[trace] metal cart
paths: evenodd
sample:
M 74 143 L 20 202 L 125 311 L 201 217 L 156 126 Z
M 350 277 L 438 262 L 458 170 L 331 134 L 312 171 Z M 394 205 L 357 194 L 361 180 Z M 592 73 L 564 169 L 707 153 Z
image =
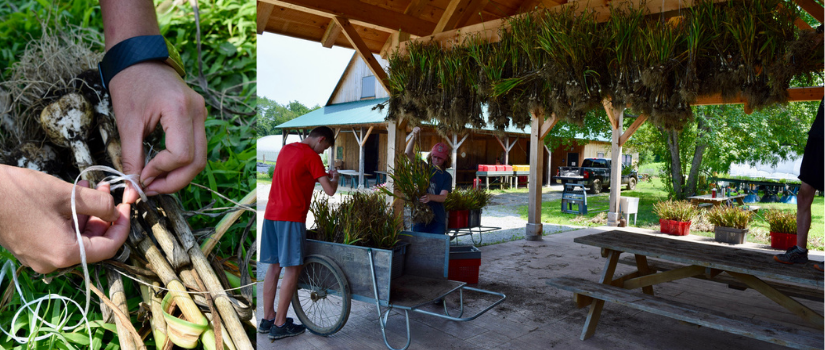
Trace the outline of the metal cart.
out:
M 505 300 L 504 294 L 471 287 L 462 282 L 447 280 L 449 258 L 449 236 L 437 235 L 405 231 L 400 238 L 406 244 L 394 251 L 310 240 L 307 240 L 306 257 L 303 270 L 298 282 L 298 289 L 291 300 L 298 319 L 314 334 L 328 336 L 337 333 L 345 324 L 350 314 L 351 300 L 374 303 L 378 312 L 380 329 L 386 346 L 394 350 L 387 341 L 386 325 L 389 314 L 393 309 L 403 310 L 406 318 L 407 340 L 403 349 L 407 349 L 411 343 L 409 313 L 414 312 L 456 321 L 471 321 Z M 483 293 L 500 297 L 489 306 L 469 317 L 462 317 L 464 312 L 464 291 Z M 443 314 L 421 309 L 425 306 L 458 292 L 459 306 L 452 316 L 445 302 Z M 405 260 L 403 272 L 400 265 Z M 382 305 L 387 311 L 381 311 Z

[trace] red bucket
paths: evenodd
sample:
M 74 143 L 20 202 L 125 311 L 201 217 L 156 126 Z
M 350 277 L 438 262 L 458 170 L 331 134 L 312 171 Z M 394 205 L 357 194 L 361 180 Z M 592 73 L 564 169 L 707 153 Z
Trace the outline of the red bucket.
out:
M 669 234 L 671 231 L 670 225 L 671 221 L 671 220 L 660 219 L 659 221 L 660 225 L 660 232 Z
M 797 239 L 797 235 L 795 234 L 784 233 L 770 232 L 770 237 L 771 247 L 775 249 L 786 250 L 796 245 Z
M 671 221 L 670 228 L 671 226 L 671 232 L 669 232 L 670 234 L 680 236 L 684 236 L 689 235 L 691 222 L 689 221 L 687 222 Z
M 448 229 L 458 229 L 465 228 L 469 227 L 469 210 L 458 210 L 456 211 L 450 211 L 449 214 L 448 225 Z

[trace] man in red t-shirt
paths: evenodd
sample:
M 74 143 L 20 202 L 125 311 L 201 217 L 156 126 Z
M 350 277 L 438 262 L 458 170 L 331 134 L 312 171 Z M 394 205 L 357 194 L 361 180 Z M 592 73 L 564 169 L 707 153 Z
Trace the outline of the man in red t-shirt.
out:
M 306 233 L 306 219 L 316 182 L 320 183 L 325 193 L 331 196 L 338 190 L 338 174 L 336 170 L 326 171 L 319 155 L 334 144 L 334 133 L 329 127 L 317 127 L 302 142 L 285 145 L 281 150 L 277 159 L 264 220 L 261 238 L 260 262 L 270 264 L 264 282 L 264 315 L 258 328 L 259 333 L 268 333 L 271 340 L 279 339 L 300 334 L 305 331 L 305 326 L 294 324 L 292 319 L 286 317 L 290 300 L 297 287 L 297 280 L 302 268 Z M 282 266 L 285 270 L 277 311 L 273 310 L 278 280 Z

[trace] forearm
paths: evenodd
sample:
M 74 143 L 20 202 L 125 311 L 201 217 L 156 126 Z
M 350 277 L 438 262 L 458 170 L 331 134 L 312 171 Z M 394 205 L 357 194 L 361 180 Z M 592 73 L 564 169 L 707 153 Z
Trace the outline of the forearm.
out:
M 405 153 L 407 157 L 411 160 L 414 160 L 415 155 L 414 150 L 414 144 L 415 144 L 414 140 L 417 136 L 414 132 L 412 138 L 407 144 L 405 149 Z
M 160 33 L 153 2 L 150 0 L 100 0 L 100 4 L 102 13 L 104 28 L 105 40 L 105 48 L 107 51 L 116 44 L 126 39 L 137 36 L 150 35 L 159 35 Z
M 442 203 L 446 201 L 448 195 L 442 195 L 428 194 L 430 201 L 432 201 Z

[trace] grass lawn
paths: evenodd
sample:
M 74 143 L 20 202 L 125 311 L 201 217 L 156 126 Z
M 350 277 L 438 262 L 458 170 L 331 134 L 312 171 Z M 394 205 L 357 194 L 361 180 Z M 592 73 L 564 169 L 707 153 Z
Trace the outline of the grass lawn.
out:
M 256 176 L 257 184 L 271 184 L 271 179 L 268 174 L 262 173 L 257 173 Z
M 586 226 L 603 226 L 606 222 L 606 211 L 608 207 L 609 193 L 604 193 L 597 196 L 588 197 L 588 215 L 561 214 L 561 199 L 542 203 L 542 222 L 556 224 Z M 640 198 L 638 218 L 634 226 L 660 231 L 658 218 L 653 211 L 653 204 L 668 199 L 662 183 L 658 177 L 649 182 L 641 182 L 634 191 L 622 191 L 623 196 Z M 814 199 L 812 207 L 812 223 L 808 239 L 810 249 L 823 250 L 823 236 L 825 236 L 825 199 L 819 196 Z M 769 237 L 769 226 L 758 214 L 752 221 L 746 241 L 761 244 L 770 244 Z M 713 226 L 700 217 L 691 224 L 690 234 L 713 237 Z M 763 209 L 772 208 L 796 210 L 796 204 L 770 203 L 756 203 Z M 526 220 L 528 207 L 526 205 L 519 208 L 519 212 Z M 522 192 L 527 190 L 521 189 L 517 190 L 491 191 L 495 193 L 503 193 Z M 628 222 L 632 225 L 632 219 Z

